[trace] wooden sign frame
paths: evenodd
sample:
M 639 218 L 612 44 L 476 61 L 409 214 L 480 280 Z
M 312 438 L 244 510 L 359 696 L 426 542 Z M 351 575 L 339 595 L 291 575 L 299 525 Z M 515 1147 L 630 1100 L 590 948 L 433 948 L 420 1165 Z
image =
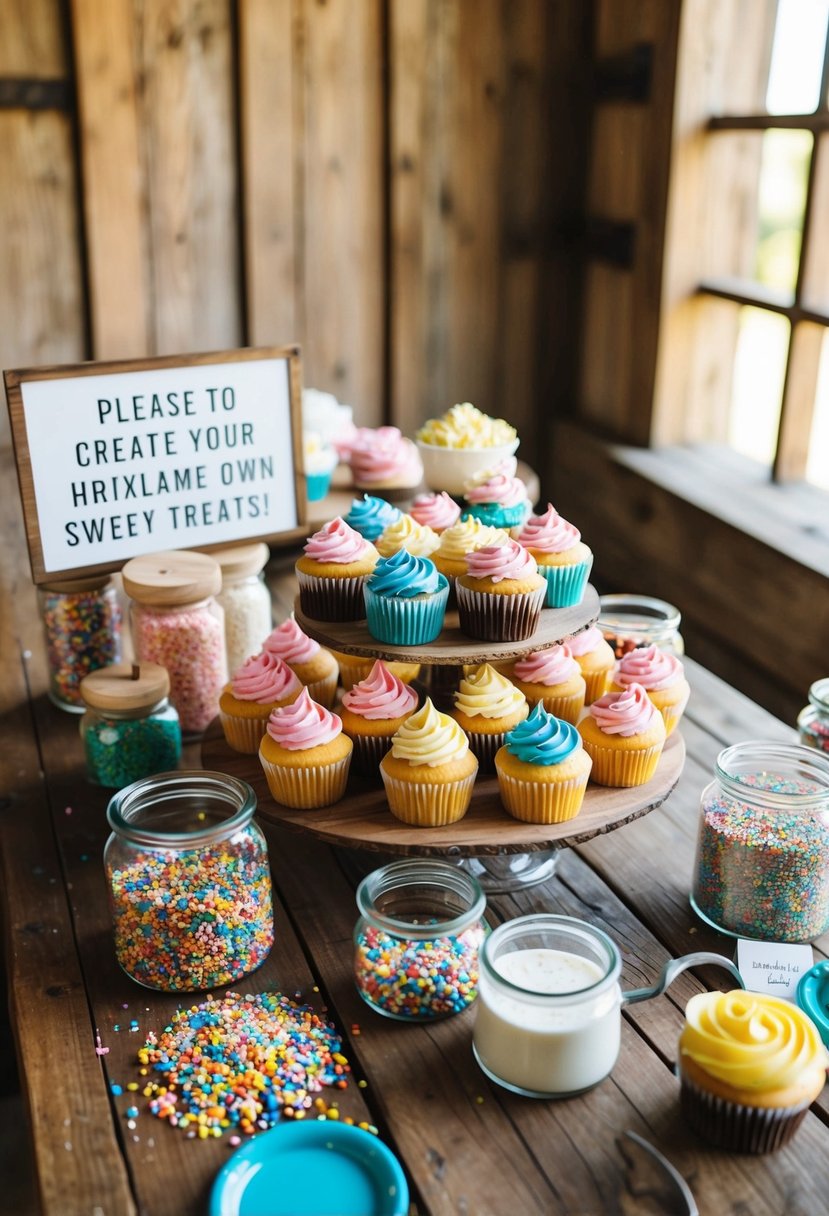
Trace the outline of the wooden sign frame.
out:
M 49 584 L 50 581 L 84 578 L 92 574 L 116 571 L 130 558 L 168 548 L 197 548 L 205 552 L 224 545 L 258 540 L 284 545 L 308 534 L 308 500 L 305 493 L 305 479 L 303 474 L 303 435 L 301 435 L 301 368 L 299 347 L 248 347 L 234 350 L 213 351 L 213 354 L 165 355 L 152 359 L 113 360 L 88 364 L 62 364 L 3 372 L 34 584 Z M 134 491 L 136 479 L 140 488 L 146 488 L 147 477 L 154 480 L 152 484 L 164 486 L 165 492 L 169 491 L 163 471 L 160 473 L 155 459 L 158 456 L 156 441 L 152 445 L 151 460 L 147 457 L 139 439 L 131 441 L 128 434 L 114 451 L 122 455 L 127 443 L 133 453 L 138 442 L 141 459 L 147 467 L 130 479 L 126 473 L 119 474 L 117 467 L 110 463 L 106 438 L 99 450 L 91 438 L 92 430 L 77 429 L 78 442 L 66 460 L 81 463 L 81 451 L 91 465 L 91 451 L 102 457 L 104 462 L 97 483 L 85 479 L 86 469 L 80 469 L 77 482 L 72 482 L 73 503 L 76 508 L 80 490 L 84 511 L 88 505 L 88 488 L 95 494 L 95 503 L 98 505 L 98 493 L 103 497 L 102 510 L 119 507 L 126 510 L 118 500 L 118 478 L 123 477 L 124 486 L 129 485 L 130 499 L 134 499 L 136 511 L 97 516 L 97 519 L 106 520 L 111 533 L 106 540 L 109 556 L 99 562 L 72 564 L 64 559 L 68 546 L 78 545 L 83 551 L 95 546 L 97 532 L 72 522 L 62 524 L 69 538 L 62 546 L 52 538 L 56 525 L 49 523 L 51 552 L 62 552 L 62 564 L 49 563 L 44 551 L 44 511 L 51 509 L 47 501 L 38 502 L 31 436 L 27 427 L 26 385 L 38 382 L 79 381 L 89 377 L 123 376 L 128 378 L 119 384 L 129 385 L 129 376 L 134 376 L 134 395 L 123 396 L 129 407 L 123 407 L 119 396 L 97 398 L 84 421 L 87 427 L 97 412 L 97 421 L 101 428 L 95 434 L 101 434 L 109 423 L 133 424 L 146 417 L 146 410 L 155 409 L 162 415 L 162 422 L 154 423 L 154 431 L 174 438 L 167 440 L 167 455 L 172 445 L 177 456 L 177 442 L 182 436 L 196 446 L 196 456 L 193 451 L 181 452 L 181 457 L 193 461 L 198 454 L 198 443 L 207 444 L 208 430 L 219 436 L 231 434 L 229 429 L 222 430 L 222 411 L 236 411 L 236 389 L 227 383 L 226 388 L 206 388 L 198 383 L 196 389 L 177 389 L 169 394 L 163 388 L 161 378 L 151 375 L 147 382 L 147 373 L 194 370 L 197 383 L 205 378 L 197 371 L 204 367 L 226 368 L 232 380 L 232 369 L 251 362 L 287 362 L 289 428 L 291 427 L 291 441 L 284 447 L 280 444 L 280 455 L 276 458 L 284 464 L 288 452 L 293 474 L 294 528 L 253 531 L 243 527 L 238 535 L 230 535 L 226 520 L 220 519 L 221 535 L 205 540 L 204 532 L 213 527 L 213 507 L 210 508 L 210 522 L 204 522 L 208 512 L 203 503 L 220 503 L 219 513 L 221 517 L 221 502 L 229 514 L 228 502 L 235 502 L 237 512 L 243 510 L 239 503 L 246 502 L 251 512 L 254 494 L 206 500 L 204 481 L 208 474 L 203 471 L 219 458 L 203 449 L 203 462 L 193 467 L 203 472 L 197 474 L 198 485 L 192 490 L 202 509 L 201 524 L 197 520 L 196 507 L 188 507 L 186 516 L 179 516 L 178 511 L 185 511 L 184 496 L 190 492 L 190 484 L 181 485 L 176 478 L 177 505 L 160 506 L 159 520 L 165 519 L 156 540 L 153 539 L 157 490 L 147 491 L 154 496 L 151 512 L 141 511 L 141 496 Z M 255 383 L 256 407 L 260 411 L 238 432 L 249 445 L 243 470 L 241 461 L 236 461 L 244 480 L 250 462 L 259 459 L 264 478 L 273 461 L 262 463 L 260 457 L 255 457 L 255 422 L 258 417 L 264 429 L 276 427 L 275 419 L 261 411 L 259 398 L 264 395 L 263 384 Z M 187 519 L 187 527 L 170 542 L 169 517 L 164 517 L 162 512 L 169 511 L 177 529 L 180 519 Z M 266 491 L 256 496 L 256 507 L 263 515 L 270 509 L 270 499 Z M 259 374 L 259 368 L 239 368 L 238 375 L 250 385 Z M 210 411 L 214 411 L 214 425 L 188 430 L 182 420 L 186 414 L 188 422 L 209 422 Z M 40 461 L 41 500 L 46 496 L 43 494 L 45 452 L 36 452 L 36 460 Z M 170 401 L 175 400 L 175 423 L 163 414 Z M 112 555 L 114 550 L 124 538 L 125 553 Z M 75 382 L 67 396 L 77 394 L 80 385 Z M 198 530 L 199 536 L 186 536 L 191 527 Z M 125 521 L 130 533 L 126 537 L 121 536 Z M 210 495 L 222 486 L 209 485 Z M 221 466 L 221 481 L 225 479 L 225 465 Z M 63 415 L 63 429 L 66 430 L 68 423 Z M 55 460 L 55 454 L 50 451 L 49 460 Z M 232 469 L 232 461 L 226 461 L 226 467 Z M 145 404 L 149 395 L 153 406 Z M 272 484 L 283 484 L 281 477 Z M 84 527 L 86 535 L 77 529 Z M 224 449 L 219 449 L 219 455 L 224 454 Z

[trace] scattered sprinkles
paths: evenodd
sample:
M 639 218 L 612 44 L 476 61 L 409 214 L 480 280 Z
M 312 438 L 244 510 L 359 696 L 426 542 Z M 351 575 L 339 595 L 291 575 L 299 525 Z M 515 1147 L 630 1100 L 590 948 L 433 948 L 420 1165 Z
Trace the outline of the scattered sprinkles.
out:
M 110 1049 L 103 1046 L 100 1034 L 96 1030 L 96 1044 L 95 1051 L 98 1056 L 103 1056 L 109 1053 Z
M 365 1001 L 380 1012 L 401 1020 L 423 1021 L 464 1011 L 477 996 L 478 970 L 478 950 L 484 936 L 484 927 L 478 922 L 456 936 L 450 935 L 427 940 L 412 940 L 393 936 L 371 925 L 365 925 L 358 933 L 355 957 L 355 977 L 358 990 Z

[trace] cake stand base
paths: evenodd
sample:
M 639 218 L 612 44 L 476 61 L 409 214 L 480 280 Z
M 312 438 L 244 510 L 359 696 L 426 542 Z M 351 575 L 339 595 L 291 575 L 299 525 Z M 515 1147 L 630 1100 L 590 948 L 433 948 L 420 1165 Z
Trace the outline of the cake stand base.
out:
M 461 858 L 458 863 L 460 867 L 475 877 L 484 891 L 491 894 L 498 894 L 524 890 L 551 878 L 556 871 L 561 850 L 553 849 L 522 853 L 509 853 Z

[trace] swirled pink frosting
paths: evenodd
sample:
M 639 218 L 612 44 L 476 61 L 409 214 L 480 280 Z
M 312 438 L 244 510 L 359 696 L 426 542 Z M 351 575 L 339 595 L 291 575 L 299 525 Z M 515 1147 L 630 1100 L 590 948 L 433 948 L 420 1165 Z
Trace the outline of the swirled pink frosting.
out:
M 531 515 L 523 525 L 517 539 L 528 548 L 547 553 L 558 553 L 574 547 L 580 540 L 581 535 L 578 529 L 560 516 L 552 505 L 548 504 L 547 510 L 539 515 Z
M 444 490 L 438 493 L 418 495 L 408 513 L 421 525 L 428 526 L 437 531 L 442 531 L 456 523 L 460 516 L 460 507 Z
M 600 645 L 604 638 L 600 630 L 595 626 L 591 626 L 567 640 L 567 645 L 573 655 L 580 657 L 593 651 Z
M 634 683 L 641 684 L 646 690 L 655 691 L 669 687 L 685 676 L 682 662 L 675 655 L 664 652 L 655 645 L 634 649 L 621 658 L 614 673 L 614 682 L 626 688 Z
M 650 700 L 644 688 L 639 684 L 634 683 L 621 692 L 607 693 L 590 706 L 589 711 L 604 734 L 629 737 L 646 731 L 650 726 L 654 717 L 658 712 Z
M 392 479 L 413 485 L 419 483 L 423 475 L 422 463 L 416 447 L 411 441 L 405 438 L 397 427 L 386 426 L 375 429 L 362 428 L 351 448 L 349 459 L 355 480 L 363 484 L 383 483 Z
M 234 674 L 231 681 L 232 695 L 238 699 L 264 705 L 282 701 L 302 687 L 296 676 L 282 659 L 273 654 L 263 652 L 247 659 Z
M 537 564 L 531 554 L 514 540 L 510 539 L 503 545 L 485 547 L 467 554 L 465 559 L 469 576 L 479 579 L 490 579 L 493 583 L 504 579 L 525 579 L 537 573 Z
M 345 564 L 359 560 L 366 556 L 367 550 L 374 549 L 358 532 L 350 527 L 342 518 L 338 516 L 309 538 L 304 547 L 304 552 L 311 558 L 322 563 L 332 562 Z
M 414 710 L 418 703 L 418 694 L 391 672 L 381 660 L 377 660 L 366 678 L 355 685 L 343 695 L 343 705 L 352 712 L 369 720 L 382 720 L 398 718 Z
M 338 716 L 311 699 L 306 687 L 291 705 L 274 710 L 268 719 L 267 732 L 276 743 L 289 750 L 299 750 L 308 749 L 329 743 L 341 733 L 342 723 Z
M 301 664 L 309 662 L 320 650 L 319 643 L 307 636 L 291 616 L 274 629 L 263 644 L 263 650 L 279 657 L 287 664 Z
M 507 507 L 515 506 L 527 502 L 527 490 L 523 481 L 516 477 L 512 477 L 502 473 L 495 473 L 485 481 L 475 485 L 469 486 L 464 495 L 465 501 L 471 504 L 479 503 L 488 504 L 492 503 Z
M 581 673 L 568 645 L 557 645 L 548 649 L 530 654 L 517 662 L 514 667 L 514 674 L 519 680 L 531 683 L 537 683 L 547 686 L 552 686 L 564 683 Z

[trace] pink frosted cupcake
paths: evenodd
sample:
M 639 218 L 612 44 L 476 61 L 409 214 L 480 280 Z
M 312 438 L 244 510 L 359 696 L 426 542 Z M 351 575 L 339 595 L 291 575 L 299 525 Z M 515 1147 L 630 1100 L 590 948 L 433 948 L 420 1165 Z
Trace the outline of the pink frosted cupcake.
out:
M 365 618 L 363 591 L 364 583 L 373 570 L 379 556 L 375 547 L 347 524 L 341 517 L 336 517 L 311 537 L 304 546 L 304 555 L 295 563 L 302 611 L 309 617 L 323 621 L 358 620 Z
M 634 683 L 623 691 L 607 693 L 592 704 L 578 725 L 585 749 L 593 761 L 592 779 L 598 784 L 613 787 L 628 787 L 644 785 L 654 774 L 665 742 L 666 732 L 663 719 L 642 686 Z
M 485 480 L 468 485 L 464 495 L 465 506 L 462 518 L 476 518 L 486 525 L 507 529 L 522 524 L 531 510 L 526 486 L 521 479 L 498 470 Z
M 687 704 L 690 694 L 690 686 L 685 678 L 683 664 L 677 657 L 652 646 L 634 649 L 623 656 L 616 665 L 610 691 L 620 691 L 635 683 L 641 685 L 654 705 L 663 716 L 668 737 L 676 727 Z
M 546 606 L 557 608 L 573 606 L 581 602 L 593 561 L 592 551 L 582 542 L 579 530 L 559 515 L 549 503 L 546 512 L 540 515 L 531 515 L 514 536 L 532 553 L 538 564 L 540 573 L 547 579 Z
M 607 691 L 615 663 L 615 656 L 612 648 L 597 627 L 592 626 L 568 639 L 567 644 L 578 664 L 586 683 L 585 703 L 589 705 Z
M 512 681 L 524 695 L 531 707 L 541 702 L 548 713 L 576 725 L 584 707 L 586 684 L 579 667 L 567 645 L 557 645 L 544 650 L 532 653 L 514 663 L 509 673 Z
M 490 546 L 473 551 L 466 556 L 467 574 L 457 578 L 455 586 L 461 630 L 472 638 L 496 641 L 514 641 L 529 639 L 537 628 L 546 590 L 546 583 L 539 574 L 534 558 L 516 541 L 509 539 L 505 544 Z
M 344 693 L 340 712 L 344 731 L 351 739 L 354 746 L 353 761 L 355 768 L 365 775 L 379 778 L 379 764 L 391 744 L 391 738 L 407 718 L 418 708 L 418 694 L 391 672 L 380 659 L 374 663 L 369 676 Z
M 333 707 L 339 676 L 338 663 L 331 652 L 323 648 L 300 628 L 291 616 L 271 632 L 263 644 L 263 651 L 280 657 L 291 669 L 303 685 L 307 687 L 311 698 L 328 708 Z
M 259 748 L 259 757 L 271 794 L 276 802 L 291 808 L 312 809 L 327 806 L 339 800 L 345 792 L 352 751 L 352 742 L 342 731 L 342 719 L 311 699 L 306 688 L 302 688 L 299 696 L 291 705 L 274 711 L 269 718 L 266 731 Z
M 221 694 L 219 704 L 221 724 L 227 741 L 235 751 L 256 755 L 271 712 L 296 700 L 302 690 L 302 685 L 290 668 L 278 657 L 264 652 L 248 659 L 235 673 Z
M 459 521 L 460 517 L 460 506 L 444 491 L 436 493 L 424 494 L 416 497 L 409 513 L 418 524 L 431 528 L 433 532 L 439 535 Z
M 423 465 L 417 448 L 412 441 L 404 437 L 397 427 L 385 426 L 374 429 L 361 428 L 351 448 L 349 459 L 355 486 L 393 501 L 411 497 L 423 481 Z

